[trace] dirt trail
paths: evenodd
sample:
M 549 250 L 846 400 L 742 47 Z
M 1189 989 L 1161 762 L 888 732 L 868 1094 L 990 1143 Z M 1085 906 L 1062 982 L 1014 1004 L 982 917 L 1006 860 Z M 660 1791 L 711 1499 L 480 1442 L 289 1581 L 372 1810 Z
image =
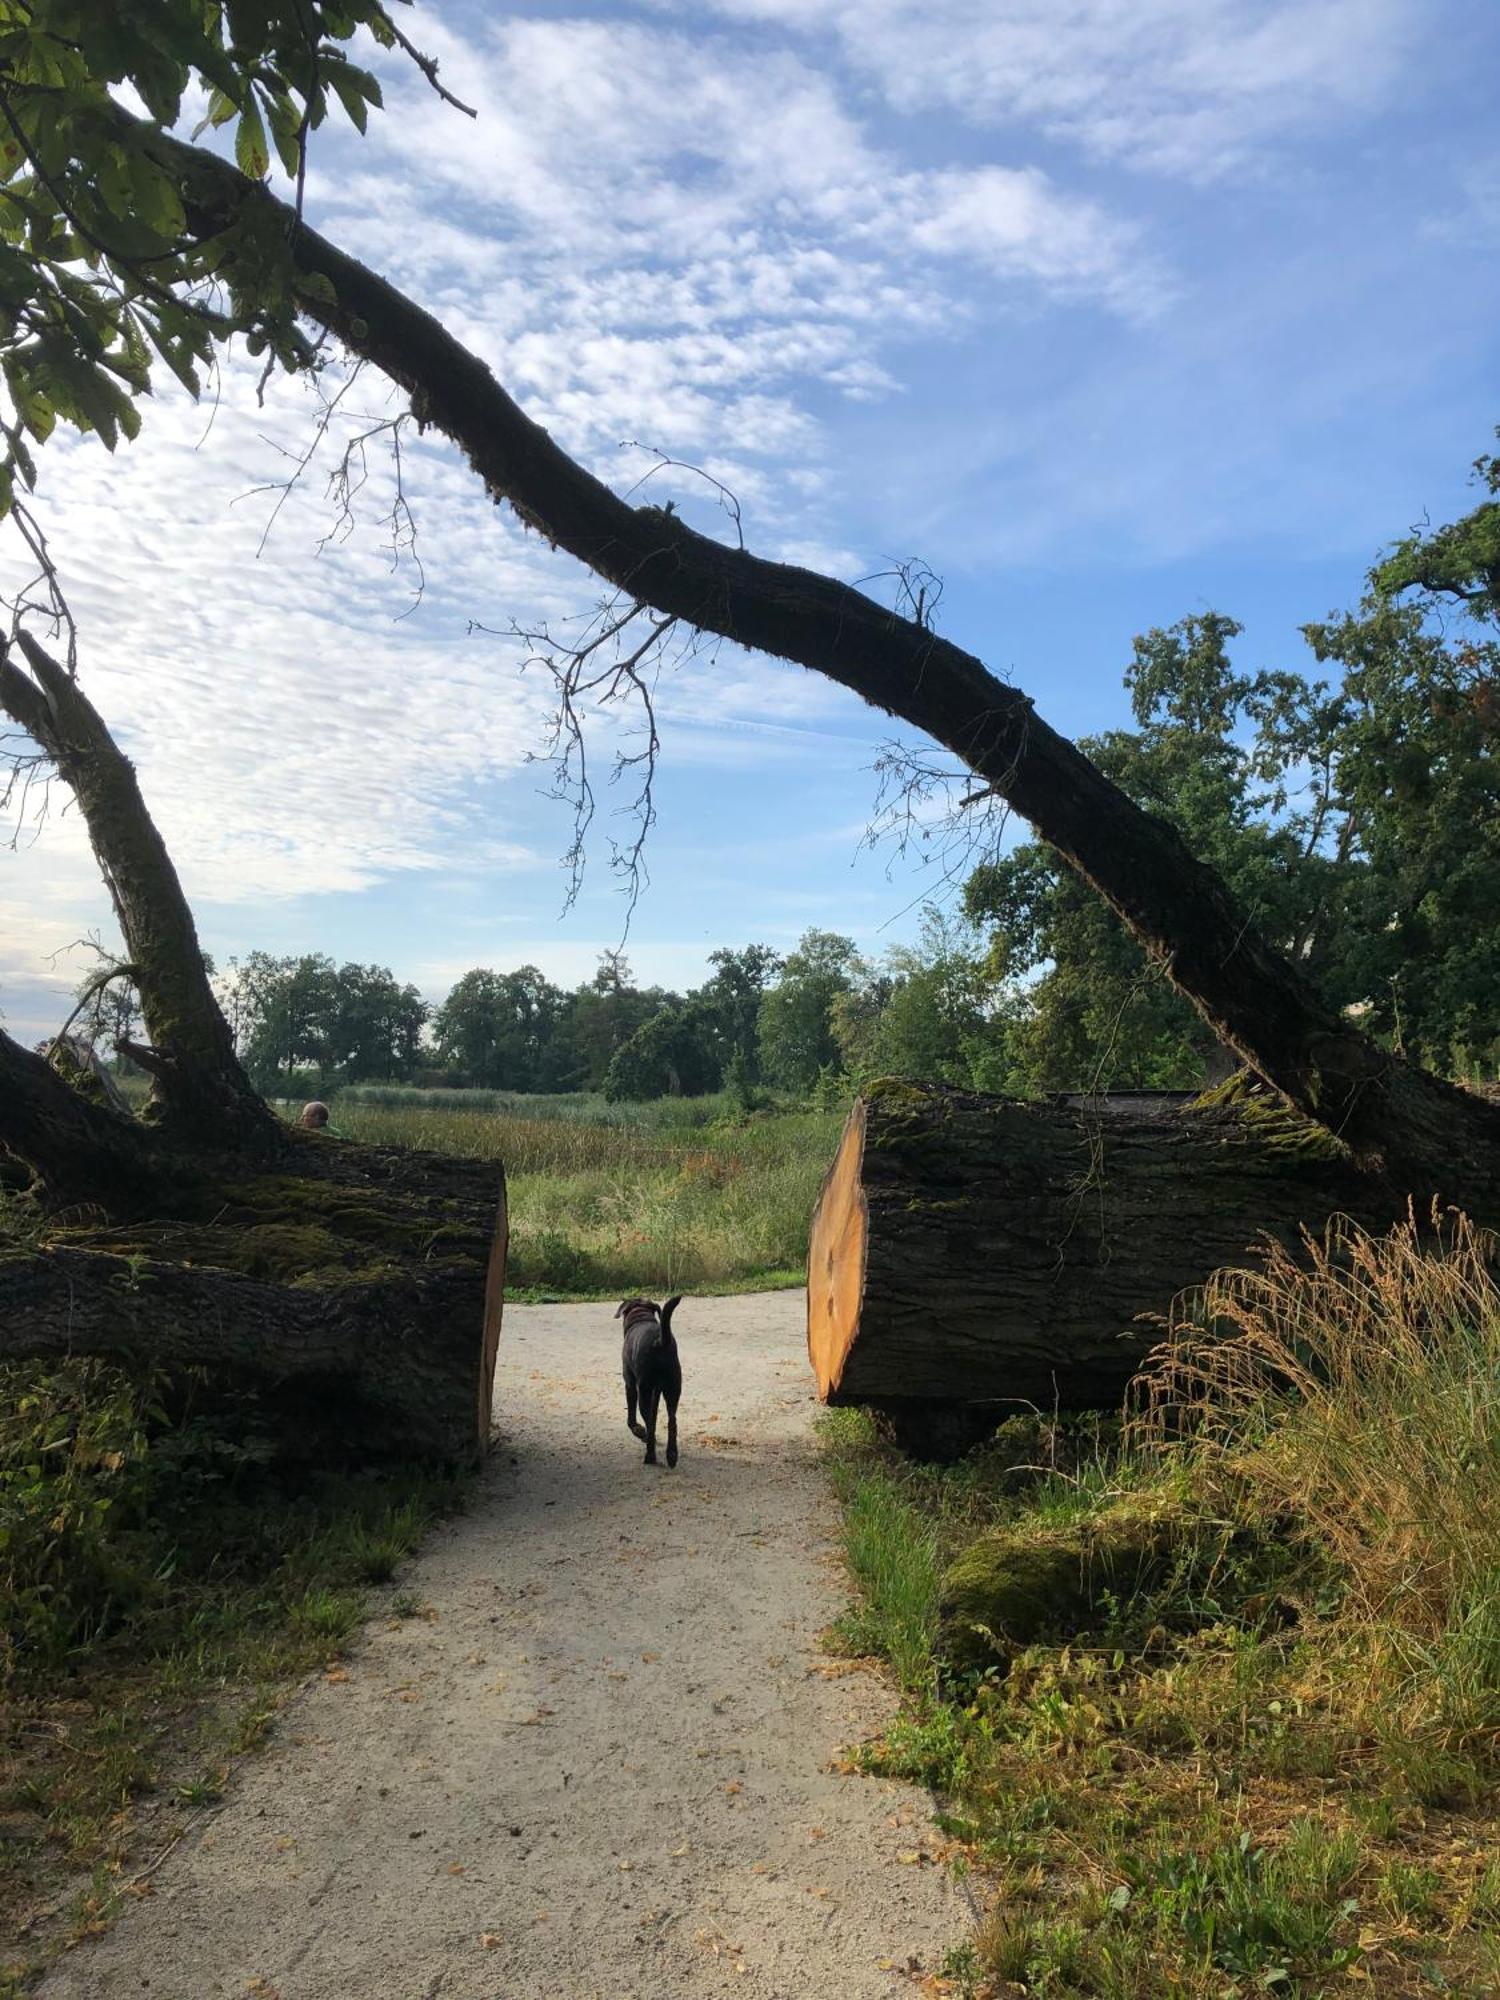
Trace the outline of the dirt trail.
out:
M 841 1745 L 872 1731 L 889 1711 L 889 1696 L 866 1674 L 829 1675 L 816 1641 L 845 1594 L 829 1545 L 835 1514 L 814 1455 L 800 1293 L 686 1302 L 676 1318 L 686 1377 L 679 1469 L 645 1468 L 624 1423 L 616 1327 L 606 1306 L 509 1308 L 496 1395 L 502 1444 L 471 1509 L 434 1538 L 398 1587 L 419 1596 L 428 1616 L 376 1619 L 344 1668 L 314 1683 L 285 1709 L 269 1749 L 243 1769 L 223 1810 L 196 1828 L 105 1938 L 68 1956 L 41 1989 L 48 2000 L 147 1994 L 154 2000 L 256 1995 L 290 2000 L 606 2000 L 637 1994 L 800 2000 L 912 1994 L 968 1922 L 967 1899 L 933 1860 L 925 1794 L 829 1769 Z

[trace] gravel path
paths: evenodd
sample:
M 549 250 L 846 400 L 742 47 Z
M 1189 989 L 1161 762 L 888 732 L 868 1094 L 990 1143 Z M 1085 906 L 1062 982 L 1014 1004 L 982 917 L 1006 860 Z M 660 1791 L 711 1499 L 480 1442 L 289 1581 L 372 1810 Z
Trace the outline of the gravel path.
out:
M 835 1771 L 839 1747 L 872 1731 L 890 1711 L 889 1695 L 865 1673 L 839 1672 L 817 1649 L 846 1592 L 829 1544 L 835 1513 L 811 1445 L 812 1401 L 799 1293 L 686 1302 L 676 1317 L 686 1379 L 678 1470 L 645 1467 L 624 1423 L 616 1324 L 602 1305 L 508 1308 L 496 1395 L 502 1442 L 470 1510 L 431 1540 L 400 1586 L 422 1600 L 423 1617 L 375 1619 L 345 1666 L 314 1682 L 285 1709 L 269 1749 L 243 1768 L 224 1809 L 193 1831 L 106 1937 L 71 1954 L 42 1987 L 47 2000 L 146 1994 L 153 2000 L 357 2000 L 614 2000 L 636 1994 L 787 2000 L 913 1995 L 969 1921 L 966 1900 L 936 1860 L 925 1793 Z

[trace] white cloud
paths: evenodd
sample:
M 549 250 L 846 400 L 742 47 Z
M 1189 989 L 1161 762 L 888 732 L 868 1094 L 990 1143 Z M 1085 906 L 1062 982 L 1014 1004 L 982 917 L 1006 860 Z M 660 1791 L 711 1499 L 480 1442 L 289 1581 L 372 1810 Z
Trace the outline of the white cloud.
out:
M 1242 169 L 1280 147 L 1291 134 L 1320 131 L 1379 105 L 1401 82 L 1404 62 L 1424 23 L 1416 0 L 859 0 L 714 0 L 719 14 L 838 39 L 844 59 L 871 78 L 894 106 L 909 112 L 940 107 L 975 125 L 1027 126 L 1103 158 L 1197 179 Z M 670 0 L 675 11 L 687 11 L 687 0 Z
M 812 385 L 858 401 L 891 392 L 897 381 L 882 348 L 961 327 L 979 307 L 1075 298 L 1132 316 L 1154 311 L 1168 287 L 1134 225 L 1058 185 L 1034 165 L 913 165 L 870 135 L 840 80 L 787 49 L 745 47 L 739 37 L 615 21 L 506 19 L 468 44 L 431 25 L 446 80 L 481 111 L 471 124 L 396 69 L 389 117 L 377 122 L 350 177 L 327 158 L 309 179 L 313 214 L 428 302 L 573 449 L 594 453 L 622 435 L 644 436 L 670 450 L 782 459 L 815 454 L 819 437 L 804 400 Z

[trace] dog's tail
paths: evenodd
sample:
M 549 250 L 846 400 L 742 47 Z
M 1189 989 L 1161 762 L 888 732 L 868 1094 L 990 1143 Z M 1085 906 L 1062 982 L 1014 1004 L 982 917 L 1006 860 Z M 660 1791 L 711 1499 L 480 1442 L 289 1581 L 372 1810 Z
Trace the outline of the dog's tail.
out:
M 670 1333 L 672 1316 L 676 1308 L 682 1301 L 682 1295 L 674 1295 L 666 1301 L 661 1310 L 660 1321 L 664 1334 Z

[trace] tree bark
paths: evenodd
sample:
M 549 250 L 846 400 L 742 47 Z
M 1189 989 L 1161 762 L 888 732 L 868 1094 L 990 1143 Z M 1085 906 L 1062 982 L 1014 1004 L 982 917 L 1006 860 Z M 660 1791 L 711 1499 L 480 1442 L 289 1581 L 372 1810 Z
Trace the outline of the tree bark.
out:
M 199 1148 L 275 1151 L 282 1127 L 243 1073 L 228 1026 L 211 989 L 191 912 L 170 857 L 142 797 L 134 769 L 77 683 L 28 633 L 17 638 L 30 672 L 0 645 L 0 705 L 45 752 L 78 801 L 121 927 L 151 1046 L 128 1050 L 152 1074 L 151 1114 L 170 1138 Z M 9 1108 L 0 1108 L 0 1141 L 20 1151 L 10 1133 Z
M 1194 858 L 1174 828 L 1144 812 L 1036 714 L 1030 697 L 992 676 L 977 658 L 845 585 L 796 566 L 770 562 L 698 535 L 670 510 L 631 506 L 570 458 L 509 397 L 480 360 L 403 293 L 303 223 L 289 206 L 218 157 L 131 120 L 133 131 L 181 181 L 193 228 L 211 237 L 242 221 L 287 244 L 306 313 L 409 392 L 415 414 L 459 445 L 496 500 L 509 501 L 523 521 L 635 599 L 710 632 L 820 671 L 947 746 L 1014 807 L 1107 902 L 1220 1036 L 1298 1110 L 1336 1134 L 1370 1166 L 1387 1166 L 1421 1196 L 1435 1191 L 1470 1203 L 1488 1203 L 1500 1181 L 1500 1115 L 1379 1048 L 1319 998 L 1300 972 L 1259 935 L 1213 872 Z
M 152 1208 L 174 1180 L 172 1164 L 143 1127 L 103 1105 L 90 1102 L 45 1061 L 0 1031 L 0 1146 L 32 1169 L 52 1209 L 78 1204 L 100 1205 L 113 1214 L 128 1214 Z
M 871 1405 L 892 1413 L 908 1437 L 942 1455 L 945 1429 L 955 1448 L 1020 1408 L 1114 1408 L 1161 1331 L 1140 1315 L 1165 1315 L 1177 1293 L 1201 1283 L 1218 1267 L 1249 1262 L 1262 1235 L 1295 1245 L 1300 1228 L 1341 1210 L 1380 1227 L 1405 1214 L 1406 1197 L 1384 1179 L 1359 1171 L 1345 1149 L 1265 1093 L 1139 1094 L 1023 1102 L 892 1080 L 872 1086 L 854 1105 L 814 1214 L 809 1255 L 808 1345 L 821 1396 L 829 1403 Z
M 190 1218 L 119 1227 L 58 1229 L 40 1247 L 0 1245 L 0 1361 L 92 1355 L 174 1378 L 203 1375 L 216 1401 L 251 1392 L 261 1399 L 280 1450 L 292 1457 L 355 1451 L 470 1463 L 487 1448 L 508 1242 L 505 1182 L 500 1165 L 349 1147 L 314 1139 L 302 1143 L 303 1173 L 200 1185 Z

